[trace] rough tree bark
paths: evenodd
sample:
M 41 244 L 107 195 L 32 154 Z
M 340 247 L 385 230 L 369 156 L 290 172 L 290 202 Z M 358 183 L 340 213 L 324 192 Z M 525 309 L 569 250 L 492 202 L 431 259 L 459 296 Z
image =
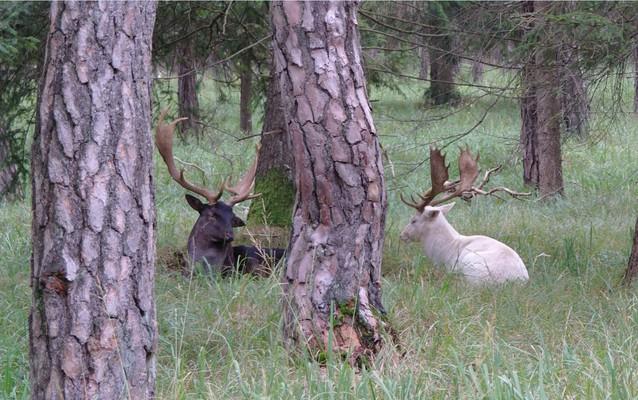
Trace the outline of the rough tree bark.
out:
M 251 203 L 249 215 L 249 221 L 259 224 L 267 223 L 272 226 L 289 227 L 291 222 L 295 191 L 294 182 L 294 164 L 291 140 L 286 127 L 286 122 L 282 106 L 280 86 L 278 79 L 279 75 L 275 73 L 273 67 L 270 76 L 265 107 L 264 123 L 262 129 L 260 156 L 258 160 L 255 183 L 255 192 L 263 194 Z
M 482 81 L 484 72 L 484 64 L 480 61 L 484 60 L 484 56 L 483 52 L 476 53 L 476 59 L 472 61 L 471 66 L 472 83 L 478 83 Z
M 636 44 L 633 51 L 634 71 L 634 113 L 638 113 L 638 44 Z
M 453 38 L 446 29 L 449 22 L 446 16 L 443 3 L 438 3 L 434 2 L 428 4 L 427 8 L 430 13 L 429 19 L 432 26 L 431 33 L 429 53 L 430 59 L 430 80 L 429 97 L 434 105 L 455 104 L 459 99 L 459 95 L 456 89 L 454 82 L 455 71 L 458 71 L 458 58 L 452 53 L 453 43 Z
M 151 44 L 156 2 L 51 2 L 49 39 L 38 101 L 36 131 L 32 151 L 32 234 L 33 252 L 31 262 L 32 303 L 29 322 L 31 395 L 33 399 L 145 399 L 154 397 L 157 328 L 153 293 L 154 289 L 155 217 L 152 166 L 152 144 L 150 128 Z
M 419 77 L 419 78 L 424 79 L 428 79 L 429 73 L 429 66 L 430 62 L 429 53 L 426 47 L 419 47 L 418 50 L 420 62 Z
M 526 185 L 538 186 L 539 178 L 539 167 L 537 151 L 538 147 L 537 132 L 538 128 L 537 105 L 535 74 L 536 69 L 534 56 L 530 56 L 523 64 L 520 77 L 521 81 L 521 95 L 520 99 L 521 123 L 520 143 L 523 162 L 523 178 Z M 531 1 L 526 1 L 522 3 L 522 12 L 529 15 L 534 12 L 534 3 Z M 527 31 L 531 30 L 533 22 L 531 22 L 520 31 L 521 40 L 525 35 Z
M 625 285 L 630 285 L 634 279 L 638 274 L 638 218 L 637 218 L 635 227 L 634 232 L 634 238 L 631 253 L 626 271 L 623 280 Z
M 564 130 L 567 135 L 572 135 L 582 137 L 587 135 L 589 126 L 589 114 L 590 112 L 587 88 L 582 70 L 579 64 L 579 49 L 577 41 L 570 37 L 570 32 L 565 32 L 560 49 L 559 59 L 562 65 L 560 73 L 560 98 L 562 113 L 562 120 L 565 128 Z M 570 13 L 576 11 L 576 1 L 566 1 L 561 3 L 561 13 Z
M 381 301 L 381 263 L 384 234 L 386 199 L 381 154 L 366 92 L 356 20 L 356 2 L 278 1 L 271 6 L 271 14 L 274 31 L 274 52 L 276 72 L 279 76 L 287 131 L 291 135 L 295 165 L 295 180 L 297 191 L 286 270 L 283 277 L 283 330 L 285 340 L 290 347 L 309 352 L 319 358 L 331 351 L 350 355 L 353 362 L 363 355 L 373 356 L 382 345 L 381 334 L 384 311 Z
M 554 46 L 547 43 L 538 46 L 535 52 L 523 67 L 521 79 L 522 85 L 521 110 L 522 123 L 521 132 L 521 146 L 523 154 L 524 182 L 538 188 L 541 196 L 546 198 L 558 194 L 563 194 L 562 163 L 561 157 L 560 128 L 561 109 L 559 100 L 560 96 L 560 69 L 557 53 Z M 523 11 L 528 13 L 536 12 L 536 17 L 542 19 L 546 13 L 551 12 L 551 2 L 523 2 Z M 550 34 L 546 31 L 545 36 L 549 38 Z
M 0 130 L 0 198 L 3 197 L 6 192 L 10 190 L 17 177 L 18 166 L 10 161 L 10 142 L 4 136 L 1 128 Z
M 537 150 L 539 175 L 538 180 L 538 188 L 542 198 L 564 193 L 562 174 L 561 144 L 560 140 L 561 132 L 560 124 L 561 111 L 559 99 L 560 91 L 560 67 L 555 47 L 545 43 L 536 53 L 536 79 L 537 113 L 538 118 L 537 127 Z M 552 2 L 535 2 L 534 8 L 539 14 L 543 18 L 552 12 Z M 548 34 L 549 38 L 553 37 Z
M 563 53 L 563 67 L 561 73 L 560 86 L 561 90 L 560 96 L 563 122 L 565 127 L 566 134 L 582 137 L 587 135 L 589 124 L 589 116 L 590 110 L 586 84 L 581 70 L 572 58 L 577 56 L 573 54 L 567 54 L 574 51 L 570 49 Z
M 251 67 L 251 60 L 245 60 L 241 63 L 240 70 L 240 130 L 243 132 L 248 134 L 252 132 L 252 112 L 251 108 L 252 94 L 252 83 L 253 77 Z
M 538 145 L 538 139 L 537 135 L 538 127 L 536 87 L 534 78 L 535 64 L 534 60 L 530 60 L 523 68 L 521 72 L 521 93 L 520 103 L 521 117 L 521 130 L 520 141 L 523 163 L 523 176 L 525 184 L 534 186 L 538 186 L 539 178 Z
M 200 132 L 200 125 L 198 124 L 200 112 L 197 91 L 197 75 L 195 67 L 195 63 L 192 52 L 192 43 L 187 40 L 181 44 L 177 51 L 178 63 L 178 72 L 179 76 L 178 83 L 178 101 L 179 115 L 182 117 L 189 117 L 179 125 L 180 132 L 184 137 L 189 132 L 193 133 L 198 137 Z

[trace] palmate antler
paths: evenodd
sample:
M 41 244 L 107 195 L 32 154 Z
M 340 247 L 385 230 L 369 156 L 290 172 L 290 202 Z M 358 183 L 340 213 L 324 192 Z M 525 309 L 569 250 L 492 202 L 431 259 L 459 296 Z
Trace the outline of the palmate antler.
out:
M 156 129 L 156 146 L 165 163 L 172 178 L 180 185 L 187 190 L 205 197 L 211 205 L 217 203 L 225 190 L 233 194 L 228 203 L 231 206 L 243 201 L 257 197 L 260 194 L 251 194 L 253 188 L 257 165 L 260 147 L 258 145 L 256 150 L 255 160 L 245 175 L 239 181 L 236 185 L 230 186 L 230 178 L 223 181 L 217 191 L 212 191 L 188 182 L 185 178 L 183 169 L 179 171 L 175 165 L 172 148 L 173 148 L 173 137 L 176 124 L 188 118 L 184 117 L 178 118 L 167 124 L 163 122 L 167 112 L 166 109 L 161 112 Z
M 427 205 L 436 206 L 457 197 L 467 200 L 471 198 L 475 195 L 492 195 L 497 192 L 504 192 L 515 198 L 532 195 L 529 193 L 516 192 L 505 187 L 499 187 L 488 190 L 483 190 L 491 175 L 499 170 L 501 166 L 490 169 L 486 172 L 481 182 L 478 186 L 472 186 L 480 174 L 478 164 L 479 156 L 473 158 L 468 147 L 462 149 L 459 158 L 459 167 L 460 179 L 450 182 L 448 170 L 449 166 L 445 164 L 445 157 L 438 148 L 430 146 L 430 171 L 432 183 L 432 187 L 419 196 L 422 201 L 416 202 L 411 198 L 412 201 L 406 201 L 400 193 L 401 200 L 407 205 L 416 209 L 421 213 Z M 436 199 L 437 195 L 447 193 L 442 197 Z

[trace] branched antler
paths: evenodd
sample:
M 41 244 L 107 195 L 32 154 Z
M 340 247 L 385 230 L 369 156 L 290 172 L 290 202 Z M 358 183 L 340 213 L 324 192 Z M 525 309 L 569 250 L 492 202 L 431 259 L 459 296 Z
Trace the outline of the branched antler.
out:
M 417 202 L 411 197 L 411 202 L 406 201 L 401 193 L 400 198 L 405 204 L 422 212 L 427 205 L 438 205 L 457 197 L 468 200 L 477 195 L 493 195 L 498 192 L 504 192 L 517 199 L 521 197 L 531 195 L 531 193 L 516 192 L 505 187 L 498 187 L 488 190 L 483 189 L 488 182 L 491 175 L 501 169 L 501 165 L 487 170 L 482 180 L 478 186 L 473 185 L 479 175 L 479 169 L 478 164 L 479 156 L 473 157 L 468 147 L 462 149 L 459 158 L 459 168 L 460 178 L 452 182 L 448 181 L 449 178 L 448 165 L 445 164 L 445 156 L 441 154 L 440 149 L 430 146 L 430 170 L 432 183 L 432 187 L 419 196 L 421 201 Z M 443 197 L 436 198 L 439 194 L 446 193 Z
M 163 122 L 167 112 L 167 108 L 161 112 L 156 129 L 156 145 L 165 163 L 172 178 L 185 189 L 192 192 L 200 195 L 207 199 L 209 204 L 214 204 L 219 201 L 225 189 L 234 195 L 229 199 L 229 205 L 233 205 L 243 201 L 257 197 L 259 195 L 250 194 L 254 185 L 254 181 L 259 153 L 259 145 L 253 164 L 248 171 L 235 186 L 230 186 L 229 179 L 224 180 L 217 191 L 213 191 L 193 184 L 187 181 L 184 175 L 184 170 L 178 170 L 175 164 L 173 153 L 173 137 L 176 124 L 181 121 L 189 119 L 185 117 L 178 118 L 167 124 Z

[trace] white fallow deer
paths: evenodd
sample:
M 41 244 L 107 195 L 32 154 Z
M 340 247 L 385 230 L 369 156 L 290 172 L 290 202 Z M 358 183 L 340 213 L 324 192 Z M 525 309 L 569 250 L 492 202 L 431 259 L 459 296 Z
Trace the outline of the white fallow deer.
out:
M 440 205 L 443 203 L 457 197 L 468 200 L 477 195 L 492 195 L 497 192 L 507 193 L 515 198 L 529 195 L 529 193 L 518 193 L 504 187 L 499 187 L 488 190 L 483 189 L 491 174 L 500 169 L 499 167 L 488 170 L 479 186 L 473 186 L 479 174 L 478 157 L 473 158 L 468 148 L 462 150 L 459 159 L 460 179 L 453 181 L 448 180 L 448 167 L 445 163 L 445 158 L 438 149 L 430 147 L 430 167 L 432 187 L 419 196 L 421 201 L 406 201 L 401 194 L 402 202 L 418 210 L 416 214 L 402 232 L 400 238 L 405 241 L 420 241 L 426 255 L 434 264 L 444 266 L 447 271 L 460 274 L 470 284 L 480 285 L 502 283 L 508 281 L 527 281 L 529 277 L 525 264 L 517 253 L 507 245 L 492 238 L 480 235 L 465 236 L 456 231 L 446 219 L 446 215 L 453 207 L 455 203 Z M 437 199 L 437 195 L 443 195 Z

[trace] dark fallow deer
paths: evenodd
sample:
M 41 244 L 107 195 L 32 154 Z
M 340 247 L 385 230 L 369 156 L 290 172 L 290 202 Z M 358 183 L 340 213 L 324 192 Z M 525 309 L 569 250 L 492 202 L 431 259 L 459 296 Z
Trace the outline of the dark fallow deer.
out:
M 435 264 L 444 266 L 448 272 L 459 273 L 468 283 L 477 285 L 499 283 L 507 281 L 525 281 L 529 279 L 528 272 L 520 256 L 508 246 L 492 238 L 480 235 L 468 236 L 461 235 L 450 224 L 445 217 L 455 204 L 442 204 L 456 197 L 468 200 L 477 195 L 493 195 L 498 192 L 506 193 L 515 198 L 530 195 L 530 193 L 519 193 L 504 187 L 499 187 L 488 190 L 483 190 L 491 174 L 499 170 L 500 166 L 487 171 L 478 186 L 473 186 L 479 175 L 478 156 L 473 158 L 468 148 L 462 150 L 459 159 L 459 180 L 449 181 L 448 167 L 445 163 L 445 158 L 438 149 L 430 147 L 430 168 L 432 187 L 419 196 L 421 201 L 407 201 L 400 195 L 402 201 L 409 206 L 414 208 L 418 211 L 401 233 L 401 239 L 405 241 L 420 241 L 426 255 Z
M 187 203 L 200 214 L 192 229 L 188 239 L 188 254 L 191 265 L 201 262 L 209 275 L 218 268 L 224 276 L 236 271 L 261 276 L 269 276 L 273 267 L 284 255 L 285 250 L 276 248 L 260 248 L 252 246 L 231 246 L 234 239 L 233 228 L 244 226 L 244 222 L 233 213 L 233 206 L 241 202 L 258 197 L 252 193 L 259 152 L 258 147 L 254 162 L 246 173 L 234 186 L 230 185 L 229 179 L 224 180 L 216 192 L 195 185 L 187 181 L 184 175 L 184 170 L 178 170 L 175 164 L 172 150 L 173 144 L 173 136 L 176 124 L 187 118 L 179 118 L 169 123 L 164 123 L 166 110 L 163 110 L 159 118 L 156 133 L 156 145 L 165 163 L 172 178 L 185 189 L 206 198 L 207 204 L 196 197 L 186 194 Z M 227 202 L 220 201 L 224 190 L 232 194 Z

